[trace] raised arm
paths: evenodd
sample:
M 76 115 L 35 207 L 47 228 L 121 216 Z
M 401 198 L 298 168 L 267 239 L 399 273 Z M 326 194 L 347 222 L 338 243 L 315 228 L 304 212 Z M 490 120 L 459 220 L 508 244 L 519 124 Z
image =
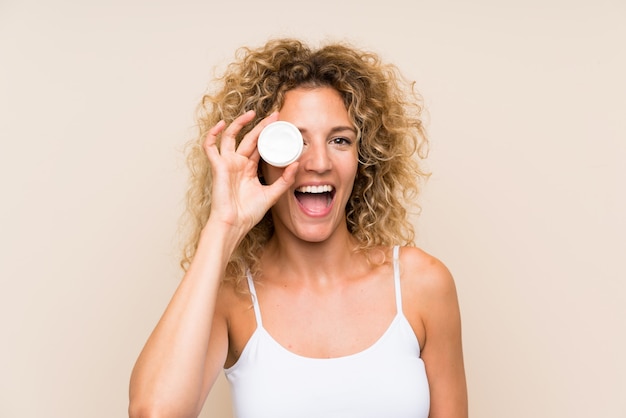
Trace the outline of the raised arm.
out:
M 213 180 L 211 211 L 208 221 L 202 232 L 195 256 L 165 311 L 141 352 L 131 375 L 129 415 L 133 417 L 196 417 L 226 358 L 228 346 L 228 333 L 225 315 L 215 310 L 221 283 L 228 260 L 240 241 L 293 182 L 296 164 L 286 168 L 281 178 L 270 186 L 262 186 L 257 177 L 259 158 L 256 142 L 261 129 L 278 117 L 274 114 L 265 119 L 246 135 L 237 148 L 235 138 L 239 131 L 254 118 L 254 112 L 248 112 L 238 118 L 226 129 L 222 121 L 209 131 L 204 146 L 212 170 Z M 218 136 L 222 136 L 219 149 Z

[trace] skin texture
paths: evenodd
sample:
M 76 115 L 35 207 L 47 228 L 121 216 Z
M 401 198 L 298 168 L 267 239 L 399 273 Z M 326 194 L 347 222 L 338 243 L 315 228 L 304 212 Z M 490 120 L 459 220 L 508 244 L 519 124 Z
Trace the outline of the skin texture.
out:
M 271 209 L 275 230 L 261 257 L 261 273 L 255 280 L 265 328 L 284 347 L 299 355 L 316 358 L 331 358 L 357 353 L 371 346 L 385 331 L 396 313 L 391 263 L 368 262 L 366 253 L 354 251 L 358 244 L 347 228 L 345 206 L 350 196 L 358 167 L 356 134 L 340 95 L 330 87 L 295 88 L 288 92 L 279 114 L 272 114 L 251 130 L 235 148 L 235 135 L 255 117 L 252 111 L 242 115 L 227 127 L 222 121 L 211 129 L 205 141 L 205 150 L 212 167 L 214 198 L 210 215 L 191 265 L 140 356 L 132 374 L 130 415 L 134 417 L 152 416 L 183 417 L 197 416 L 221 369 L 235 364 L 256 326 L 249 295 L 237 291 L 231 283 L 222 281 L 226 264 L 238 242 Z M 451 274 L 440 261 L 417 248 L 403 247 L 400 254 L 403 309 L 421 346 L 431 391 L 431 418 L 467 418 L 467 400 L 461 341 L 461 324 L 455 287 Z M 302 131 L 305 145 L 300 160 L 284 169 L 269 166 L 260 161 L 256 145 L 258 134 L 265 125 L 277 119 L 290 121 Z M 332 200 L 326 208 L 311 211 L 296 198 L 296 189 L 309 185 L 333 185 Z M 380 247 L 369 252 L 370 260 L 391 260 L 391 249 Z M 268 185 L 262 185 L 257 176 L 258 164 Z
M 358 165 L 357 158 L 356 135 L 339 94 L 331 88 L 307 89 L 301 88 L 286 92 L 285 102 L 280 114 L 280 119 L 289 121 L 299 128 L 303 136 L 304 148 L 295 182 L 271 209 L 277 236 L 287 231 L 295 238 L 306 241 L 319 242 L 326 240 L 345 225 L 345 207 L 351 193 Z M 294 195 L 294 190 L 300 186 L 331 185 L 334 189 L 334 196 L 328 213 L 320 214 L 305 212 Z M 282 170 L 263 163 L 262 170 L 267 181 L 271 184 L 282 175 Z

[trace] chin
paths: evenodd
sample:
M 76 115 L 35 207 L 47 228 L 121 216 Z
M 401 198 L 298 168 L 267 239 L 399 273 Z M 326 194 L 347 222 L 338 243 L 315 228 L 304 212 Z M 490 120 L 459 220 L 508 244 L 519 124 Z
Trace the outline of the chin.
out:
M 330 234 L 296 234 L 297 237 L 301 240 L 310 243 L 320 243 L 324 242 L 328 240 L 330 236 Z
M 303 230 L 302 229 L 293 231 L 294 235 L 303 241 L 313 243 L 321 243 L 326 241 L 330 239 L 337 230 L 336 228 L 332 229 L 325 227 L 322 228 L 318 227 L 314 227 L 312 228 L 307 228 Z

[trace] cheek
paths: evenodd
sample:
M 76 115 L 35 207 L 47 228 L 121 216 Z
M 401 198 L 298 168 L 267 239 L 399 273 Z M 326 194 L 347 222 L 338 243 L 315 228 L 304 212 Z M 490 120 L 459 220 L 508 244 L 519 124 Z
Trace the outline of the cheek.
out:
M 349 167 L 350 167 L 347 171 L 347 177 L 351 177 L 353 181 L 357 179 L 356 178 L 358 174 L 359 169 L 359 165 L 358 160 L 356 156 L 354 156 L 354 158 L 350 160 Z
M 353 161 L 352 173 L 353 183 L 353 187 L 357 180 L 360 176 L 360 172 L 362 168 L 358 161 L 358 157 L 355 156 L 355 158 Z

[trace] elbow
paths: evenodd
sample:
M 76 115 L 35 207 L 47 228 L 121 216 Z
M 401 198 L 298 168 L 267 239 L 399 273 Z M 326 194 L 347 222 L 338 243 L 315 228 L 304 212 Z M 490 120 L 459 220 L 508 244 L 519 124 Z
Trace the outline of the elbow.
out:
M 179 414 L 175 414 L 168 412 L 166 408 L 160 407 L 155 403 L 132 401 L 129 404 L 128 412 L 129 418 L 174 418 L 183 417 Z
M 145 401 L 141 400 L 135 400 L 131 399 L 128 409 L 129 418 L 197 418 L 198 413 L 192 412 L 185 412 L 183 407 L 174 408 L 170 405 L 164 405 L 158 402 Z
M 151 405 L 148 403 L 141 403 L 137 401 L 130 401 L 128 411 L 129 418 L 156 418 L 165 417 L 166 415 L 162 414 L 160 410 L 153 405 Z
M 129 405 L 128 410 L 128 414 L 129 418 L 136 418 L 153 417 L 157 415 L 155 415 L 150 413 L 150 410 L 131 402 Z
M 153 392 L 131 382 L 129 394 L 128 414 L 129 418 L 173 418 L 174 416 L 168 412 L 167 402 L 164 398 Z
M 150 385 L 140 381 L 131 381 L 129 391 L 128 418 L 197 418 L 201 411 L 202 405 L 197 402 L 196 399 L 183 392 L 172 390 L 171 385 Z

